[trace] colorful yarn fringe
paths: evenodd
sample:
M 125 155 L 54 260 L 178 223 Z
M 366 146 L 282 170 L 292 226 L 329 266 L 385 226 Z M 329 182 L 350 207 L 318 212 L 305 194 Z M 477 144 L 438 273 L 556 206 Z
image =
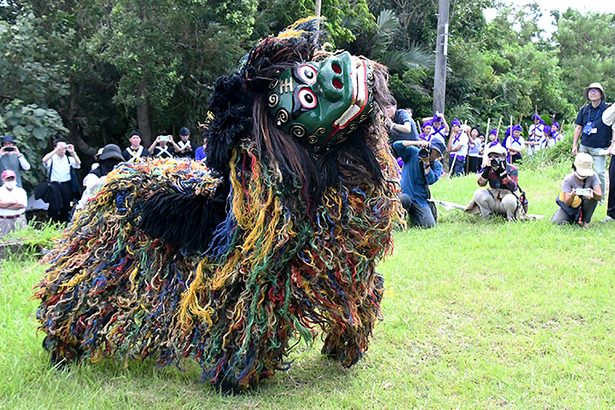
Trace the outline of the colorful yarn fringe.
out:
M 359 182 L 326 191 L 313 224 L 302 215 L 293 214 L 281 200 L 276 182 L 280 176 L 259 162 L 252 146 L 234 151 L 231 163 L 231 190 L 227 220 L 220 224 L 211 245 L 204 254 L 184 255 L 159 240 L 149 238 L 138 229 L 141 205 L 155 191 L 175 189 L 207 196 L 214 192 L 221 180 L 211 177 L 204 167 L 194 162 L 154 161 L 131 166 L 123 165 L 111 173 L 105 186 L 77 217 L 54 252 L 52 263 L 36 295 L 42 301 L 37 316 L 47 336 L 46 345 L 55 360 L 85 358 L 95 361 L 106 356 L 118 356 L 125 359 L 153 357 L 162 365 L 177 364 L 183 358 L 192 357 L 202 365 L 204 379 L 227 388 L 244 389 L 290 365 L 286 359 L 292 338 L 299 337 L 311 343 L 320 327 L 326 336 L 323 352 L 350 366 L 367 350 L 368 338 L 378 317 L 383 285 L 381 276 L 375 272 L 375 264 L 391 247 L 391 229 L 400 219 L 394 159 L 385 150 L 379 153 L 388 181 L 379 187 Z M 350 181 L 356 178 L 353 171 L 341 169 L 341 177 Z

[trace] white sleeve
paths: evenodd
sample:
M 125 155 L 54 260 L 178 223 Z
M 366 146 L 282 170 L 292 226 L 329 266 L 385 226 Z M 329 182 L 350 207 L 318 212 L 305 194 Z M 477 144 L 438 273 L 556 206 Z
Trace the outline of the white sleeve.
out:
M 22 170 L 26 171 L 30 170 L 31 166 L 23 154 L 21 154 L 18 158 Z
M 72 156 L 70 157 L 69 158 L 69 162 L 71 167 L 75 169 L 79 169 L 80 168 L 80 164 L 77 164 Z
M 27 195 L 26 191 L 23 189 L 21 189 L 17 192 L 19 192 L 18 200 L 21 205 L 23 205 L 24 208 L 27 207 L 27 201 L 28 203 Z

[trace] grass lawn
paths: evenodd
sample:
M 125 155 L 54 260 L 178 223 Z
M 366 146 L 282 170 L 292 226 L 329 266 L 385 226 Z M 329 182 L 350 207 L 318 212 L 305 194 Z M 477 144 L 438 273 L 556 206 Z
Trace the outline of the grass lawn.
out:
M 32 290 L 45 268 L 27 257 L 0 263 L 0 409 L 66 408 L 103 409 L 114 408 L 412 408 L 615 408 L 615 224 L 600 225 L 606 206 L 599 206 L 589 229 L 551 226 L 549 219 L 556 207 L 554 200 L 562 177 L 569 171 L 563 165 L 548 168 L 521 172 L 520 182 L 530 199 L 530 212 L 545 215 L 543 220 L 520 223 L 506 223 L 502 220 L 483 221 L 457 211 L 440 210 L 440 224 L 433 230 L 410 230 L 396 233 L 394 254 L 378 267 L 387 280 L 383 306 L 384 320 L 376 328 L 368 354 L 349 371 L 321 357 L 318 346 L 299 345 L 291 357 L 295 361 L 289 372 L 281 372 L 254 391 L 240 396 L 224 396 L 199 381 L 199 369 L 189 362 L 184 372 L 173 368 L 159 368 L 151 363 L 113 361 L 75 366 L 63 372 L 51 369 L 41 343 L 43 335 L 36 332 L 36 302 L 31 299 Z M 476 186 L 474 176 L 438 182 L 432 189 L 435 198 L 461 203 L 468 202 Z

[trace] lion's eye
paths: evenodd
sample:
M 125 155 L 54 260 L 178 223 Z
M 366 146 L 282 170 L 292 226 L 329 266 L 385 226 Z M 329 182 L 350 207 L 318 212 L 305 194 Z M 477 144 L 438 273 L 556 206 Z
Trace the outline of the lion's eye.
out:
M 315 109 L 318 104 L 317 98 L 315 94 L 310 88 L 304 88 L 298 91 L 298 99 L 303 109 Z
M 318 72 L 313 66 L 306 64 L 302 64 L 297 67 L 296 74 L 298 79 L 304 83 L 308 85 L 315 84 Z

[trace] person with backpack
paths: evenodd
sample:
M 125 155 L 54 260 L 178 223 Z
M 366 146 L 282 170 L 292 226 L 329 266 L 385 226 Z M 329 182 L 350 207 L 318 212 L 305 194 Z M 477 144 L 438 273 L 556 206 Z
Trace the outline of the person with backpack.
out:
M 57 204 L 50 204 L 49 213 L 50 219 L 57 222 L 68 222 L 71 209 L 71 201 L 80 197 L 80 185 L 76 179 L 75 170 L 80 168 L 81 162 L 72 144 L 68 144 L 64 139 L 56 139 L 53 143 L 54 149 L 43 157 L 42 161 L 48 173 L 48 180 L 59 194 L 61 202 Z

